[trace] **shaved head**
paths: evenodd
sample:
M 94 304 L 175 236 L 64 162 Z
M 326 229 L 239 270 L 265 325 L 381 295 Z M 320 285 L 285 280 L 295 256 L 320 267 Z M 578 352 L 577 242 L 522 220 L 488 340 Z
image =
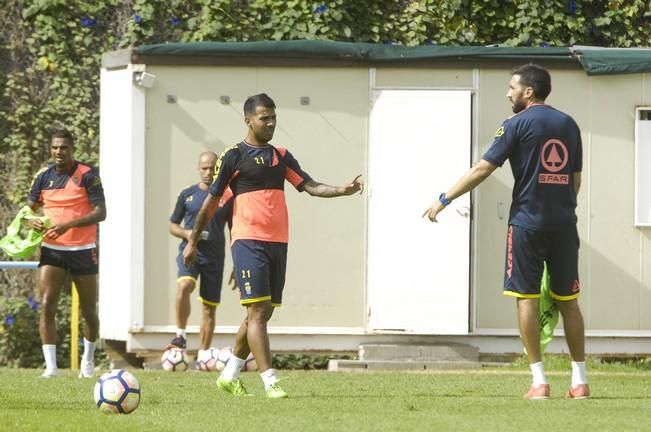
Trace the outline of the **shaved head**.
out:
M 215 152 L 210 151 L 206 151 L 202 153 L 201 153 L 199 157 L 199 163 L 203 162 L 207 162 L 212 160 L 215 161 L 217 160 L 218 156 Z
M 218 158 L 217 154 L 211 151 L 206 151 L 200 154 L 198 162 L 198 170 L 199 176 L 204 187 L 208 187 L 212 182 L 215 166 Z

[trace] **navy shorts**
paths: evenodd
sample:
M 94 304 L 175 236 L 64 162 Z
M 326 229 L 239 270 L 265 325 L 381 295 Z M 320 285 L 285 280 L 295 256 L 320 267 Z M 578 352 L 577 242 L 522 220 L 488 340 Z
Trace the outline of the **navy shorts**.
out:
M 46 246 L 42 246 L 40 256 L 39 267 L 46 265 L 62 268 L 70 272 L 71 275 L 76 275 L 80 276 L 87 275 L 98 275 L 98 263 L 97 248 L 86 249 L 82 250 L 61 250 L 49 248 Z
M 213 306 L 218 306 L 220 302 L 224 265 L 224 255 L 213 260 L 205 260 L 199 253 L 193 266 L 187 266 L 184 264 L 182 252 L 181 250 L 176 259 L 178 268 L 177 281 L 183 279 L 191 279 L 196 284 L 197 279 L 199 279 L 199 299 L 202 303 Z
M 241 304 L 245 305 L 269 300 L 276 307 L 282 305 L 282 295 L 285 279 L 287 255 L 287 244 L 283 243 L 252 240 L 236 240 L 231 247 L 237 281 L 240 292 Z
M 559 231 L 549 232 L 531 230 L 517 225 L 509 225 L 507 235 L 507 247 L 504 286 L 504 294 L 521 298 L 540 298 L 540 287 L 544 265 L 546 260 L 551 280 L 551 293 L 553 298 L 557 300 L 571 300 L 579 297 L 580 287 L 578 272 L 578 260 L 579 240 L 576 225 L 570 225 L 566 228 Z

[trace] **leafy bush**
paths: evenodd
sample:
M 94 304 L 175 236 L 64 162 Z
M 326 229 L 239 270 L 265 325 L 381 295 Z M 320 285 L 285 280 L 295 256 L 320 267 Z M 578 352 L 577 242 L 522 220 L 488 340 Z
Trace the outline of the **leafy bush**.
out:
M 52 124 L 61 123 L 71 129 L 78 141 L 76 157 L 89 163 L 98 162 L 99 130 L 99 76 L 101 56 L 104 52 L 136 45 L 169 42 L 282 40 L 313 39 L 410 45 L 434 44 L 449 45 L 562 46 L 577 44 L 622 47 L 651 45 L 651 11 L 647 0 L 614 0 L 595 2 L 581 2 L 574 0 L 535 0 L 506 2 L 495 0 L 418 0 L 331 0 L 327 1 L 279 0 L 137 0 L 126 2 L 115 0 L 84 1 L 78 0 L 6 0 L 0 10 L 3 31 L 0 35 L 0 184 L 4 193 L 0 200 L 15 204 L 23 202 L 32 175 L 48 159 L 47 130 Z
M 327 369 L 329 359 L 353 359 L 352 355 L 340 354 L 308 353 L 274 353 L 272 361 L 273 367 L 279 369 L 300 369 L 304 370 Z
M 0 318 L 2 322 L 0 326 L 0 367 L 38 368 L 44 367 L 44 363 L 39 332 L 39 313 L 40 305 L 33 295 L 18 295 L 0 298 Z M 71 299 L 69 289 L 67 293 L 62 293 L 59 299 L 57 317 L 57 363 L 60 368 L 70 368 L 71 337 L 70 332 Z M 96 365 L 108 364 L 105 354 L 100 348 L 96 350 Z M 80 318 L 80 343 L 79 354 L 83 353 L 83 335 L 81 331 L 82 320 Z
M 135 0 L 128 2 L 105 0 L 90 2 L 78 0 L 7 0 L 0 12 L 3 31 L 0 35 L 0 136 L 0 169 L 5 175 L 0 180 L 9 202 L 21 202 L 32 175 L 48 156 L 46 138 L 47 127 L 58 121 L 69 127 L 78 139 L 78 158 L 91 163 L 97 162 L 99 139 L 99 74 L 102 53 L 134 45 L 166 42 L 319 39 L 411 45 L 428 44 L 463 45 L 501 44 L 507 46 L 563 46 L 578 44 L 622 47 L 651 45 L 651 12 L 646 0 L 613 0 L 597 2 L 579 2 L 575 0 L 535 0 L 506 2 L 495 0 L 419 0 L 305 1 L 301 0 Z
M 0 22 L 4 23 L 0 37 L 0 197 L 0 232 L 10 223 L 17 208 L 24 203 L 32 175 L 49 159 L 47 132 L 50 126 L 58 123 L 70 129 L 76 137 L 76 158 L 92 164 L 99 160 L 99 76 L 102 53 L 135 45 L 168 42 L 316 39 L 410 45 L 429 44 L 453 45 L 562 46 L 577 44 L 616 47 L 651 46 L 651 10 L 647 0 L 613 0 L 590 2 L 571 0 L 517 0 L 508 2 L 496 0 L 354 0 L 133 0 L 129 1 L 111 0 L 5 0 L 0 8 Z M 11 295 L 1 304 L 16 320 L 4 334 L 25 332 L 25 340 L 35 340 L 37 325 L 26 297 Z M 0 346 L 0 364 L 34 362 L 34 353 L 8 354 L 14 349 L 26 349 L 18 338 Z M 0 271 L 0 282 L 12 279 L 10 284 L 0 284 L 0 297 L 20 286 L 33 286 L 32 276 L 8 277 Z M 65 342 L 60 337 L 60 354 Z M 60 328 L 67 327 L 60 317 Z

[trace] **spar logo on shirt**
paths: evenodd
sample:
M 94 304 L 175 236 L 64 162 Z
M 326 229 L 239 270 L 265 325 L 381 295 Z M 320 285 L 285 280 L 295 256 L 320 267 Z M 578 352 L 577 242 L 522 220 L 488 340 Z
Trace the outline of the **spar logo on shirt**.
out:
M 569 158 L 569 153 L 566 145 L 560 139 L 550 139 L 543 144 L 540 156 L 542 171 L 539 175 L 538 182 L 544 184 L 569 184 L 569 174 L 560 174 L 559 172 L 564 169 L 568 162 Z

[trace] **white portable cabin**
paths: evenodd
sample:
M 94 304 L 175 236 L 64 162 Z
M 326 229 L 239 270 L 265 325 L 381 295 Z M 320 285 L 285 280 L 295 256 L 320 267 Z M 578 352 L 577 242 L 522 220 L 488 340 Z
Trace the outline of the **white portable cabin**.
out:
M 506 230 L 512 183 L 508 162 L 471 194 L 458 198 L 434 225 L 421 218 L 423 210 L 484 154 L 501 122 L 511 114 L 505 95 L 512 67 L 533 61 L 549 68 L 554 88 L 547 102 L 573 116 L 582 129 L 584 148 L 583 183 L 577 211 L 580 240 L 581 303 L 586 323 L 588 353 L 651 353 L 651 170 L 651 50 L 590 48 L 410 47 L 313 41 L 277 42 L 161 44 L 104 54 L 101 75 L 101 116 L 100 165 L 107 198 L 108 219 L 101 224 L 100 293 L 101 338 L 126 342 L 127 352 L 160 350 L 175 331 L 176 254 L 179 241 L 168 233 L 169 219 L 178 191 L 197 181 L 196 164 L 200 151 L 220 151 L 245 137 L 242 107 L 247 96 L 266 91 L 277 103 L 278 125 L 272 144 L 288 148 L 314 180 L 340 185 L 363 173 L 367 186 L 364 195 L 325 200 L 298 193 L 287 183 L 286 191 L 290 217 L 290 245 L 283 307 L 276 311 L 269 327 L 274 350 L 355 350 L 363 342 L 464 342 L 484 353 L 520 352 L 514 299 L 502 295 Z M 237 294 L 230 291 L 225 280 L 217 318 L 215 346 L 229 345 L 244 314 Z M 188 344 L 196 349 L 200 306 L 193 299 Z M 557 337 L 547 350 L 565 351 L 564 339 Z M 228 252 L 225 279 L 231 265 Z

